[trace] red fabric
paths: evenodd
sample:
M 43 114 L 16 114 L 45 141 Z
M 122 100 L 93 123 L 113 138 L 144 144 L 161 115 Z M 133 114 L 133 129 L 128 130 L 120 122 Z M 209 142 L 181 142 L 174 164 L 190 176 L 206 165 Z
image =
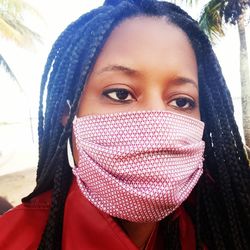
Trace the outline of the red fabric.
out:
M 191 250 L 196 249 L 195 231 L 193 226 L 192 223 L 191 219 L 185 211 L 183 207 L 180 207 L 178 213 L 179 211 L 179 225 L 181 230 L 180 231 L 180 238 L 182 249 L 183 250 Z
M 0 249 L 9 250 L 13 250 L 17 249 L 24 250 L 32 250 L 36 249 L 40 241 L 42 232 L 43 232 L 48 216 L 49 209 L 50 205 L 48 201 L 50 200 L 50 193 L 45 193 L 32 200 L 32 203 L 27 206 L 22 204 L 11 210 L 10 210 L 2 216 L 0 216 L 0 226 L 1 230 L 0 235 Z
M 84 198 L 74 180 L 66 201 L 65 208 L 63 229 L 62 250 L 96 249 L 123 250 L 136 250 L 137 248 L 112 218 L 108 215 L 102 212 L 92 205 L 88 200 Z M 17 249 L 20 250 L 30 250 L 37 249 L 48 217 L 50 205 L 51 193 L 47 192 L 35 198 L 28 204 L 22 204 L 0 216 L 0 226 L 1 230 L 0 237 L 0 249 L 9 250 Z M 195 250 L 195 238 L 193 226 L 191 221 L 184 209 L 180 209 L 178 215 L 180 218 L 180 238 L 183 250 Z M 150 247 L 148 250 L 159 249 L 154 242 L 150 242 Z M 155 240 L 156 236 L 151 238 Z

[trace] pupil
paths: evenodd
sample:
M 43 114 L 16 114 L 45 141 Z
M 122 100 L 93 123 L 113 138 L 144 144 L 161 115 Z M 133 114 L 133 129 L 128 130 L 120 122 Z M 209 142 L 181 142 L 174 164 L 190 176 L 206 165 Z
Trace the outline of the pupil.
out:
M 121 100 L 125 100 L 128 96 L 128 94 L 129 96 L 128 91 L 124 90 L 118 90 L 116 94 L 117 98 Z
M 182 107 L 183 107 L 187 104 L 187 100 L 185 99 L 178 99 L 176 102 L 177 106 Z

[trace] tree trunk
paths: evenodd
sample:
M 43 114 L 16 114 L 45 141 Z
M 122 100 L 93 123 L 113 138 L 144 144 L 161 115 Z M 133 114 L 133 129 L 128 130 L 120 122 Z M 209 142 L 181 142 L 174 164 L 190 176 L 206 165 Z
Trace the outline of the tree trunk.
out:
M 244 15 L 242 15 L 240 19 L 238 21 L 238 27 L 240 43 L 240 66 L 241 88 L 241 99 L 242 103 L 243 121 L 243 127 L 245 140 L 245 144 L 249 147 L 250 147 L 250 80 L 249 65 L 247 49 L 247 45 L 245 33 Z

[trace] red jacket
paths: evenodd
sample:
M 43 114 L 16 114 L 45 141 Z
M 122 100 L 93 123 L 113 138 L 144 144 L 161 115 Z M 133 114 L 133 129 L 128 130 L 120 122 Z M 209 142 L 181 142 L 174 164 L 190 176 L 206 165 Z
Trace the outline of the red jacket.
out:
M 97 249 L 106 250 L 136 250 L 137 248 L 114 220 L 112 217 L 102 212 L 92 205 L 82 194 L 79 189 L 74 179 L 65 203 L 62 243 L 62 250 Z M 32 250 L 37 249 L 48 217 L 50 206 L 51 192 L 47 192 L 32 199 L 29 204 L 22 204 L 0 216 L 0 249 L 9 250 Z M 180 239 L 183 250 L 195 250 L 195 235 L 193 226 L 189 217 L 183 208 L 180 208 L 178 213 L 180 224 Z M 161 247 L 155 245 L 155 237 L 150 237 L 152 238 L 149 249 L 155 249 L 159 250 Z

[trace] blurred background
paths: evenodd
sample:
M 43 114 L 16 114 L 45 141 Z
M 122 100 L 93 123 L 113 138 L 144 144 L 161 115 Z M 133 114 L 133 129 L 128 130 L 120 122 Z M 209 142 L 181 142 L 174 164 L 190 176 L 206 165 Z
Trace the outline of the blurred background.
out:
M 104 0 L 66 0 L 62 1 L 56 0 L 0 0 L 0 7 L 0 197 L 5 197 L 13 205 L 19 204 L 21 198 L 31 192 L 35 184 L 35 172 L 38 154 L 37 135 L 37 119 L 40 81 L 47 56 L 54 41 L 64 29 L 68 25 L 82 14 L 102 4 Z M 211 37 L 215 51 L 220 63 L 234 102 L 236 120 L 243 137 L 241 98 L 240 63 L 240 47 L 238 26 L 240 21 L 233 23 L 222 18 L 226 12 L 220 11 L 221 5 L 211 6 L 211 1 L 201 1 L 175 1 L 191 14 L 197 20 L 201 19 L 200 24 L 211 31 L 207 34 Z M 244 28 L 246 36 L 246 44 L 250 46 L 249 5 L 242 13 Z M 218 22 L 220 28 L 214 26 L 213 22 Z M 233 1 L 220 0 L 221 2 L 228 3 Z M 248 47 L 248 57 L 250 56 Z M 202 14 L 207 11 L 206 15 Z

